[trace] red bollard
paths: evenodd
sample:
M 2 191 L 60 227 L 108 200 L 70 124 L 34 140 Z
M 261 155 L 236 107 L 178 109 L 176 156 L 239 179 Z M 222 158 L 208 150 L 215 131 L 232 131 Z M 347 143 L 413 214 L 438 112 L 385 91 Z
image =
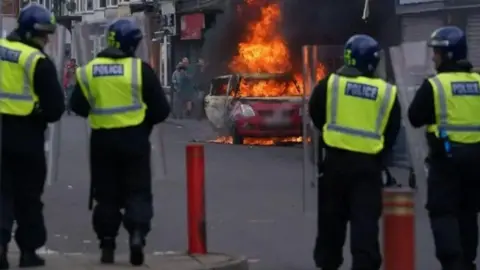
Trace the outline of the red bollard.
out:
M 414 206 L 414 190 L 405 188 L 392 188 L 390 189 L 384 189 L 383 197 L 384 245 L 384 270 L 415 270 L 415 229 Z
M 191 144 L 186 147 L 187 182 L 188 218 L 188 254 L 207 254 L 206 233 L 205 195 L 205 174 L 204 147 L 200 144 Z

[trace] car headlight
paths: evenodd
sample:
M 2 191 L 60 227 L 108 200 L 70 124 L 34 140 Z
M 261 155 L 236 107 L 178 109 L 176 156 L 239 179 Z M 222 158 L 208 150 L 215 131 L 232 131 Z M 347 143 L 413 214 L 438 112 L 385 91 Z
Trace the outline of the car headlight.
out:
M 241 114 L 242 116 L 247 117 L 254 117 L 256 115 L 255 112 L 251 106 L 246 104 L 241 104 L 240 106 Z

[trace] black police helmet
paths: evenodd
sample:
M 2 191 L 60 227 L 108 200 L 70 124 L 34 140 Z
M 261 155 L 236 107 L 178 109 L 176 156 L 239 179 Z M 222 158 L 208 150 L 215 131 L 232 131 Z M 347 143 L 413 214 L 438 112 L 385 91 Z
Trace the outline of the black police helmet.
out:
M 464 32 L 460 28 L 453 26 L 445 26 L 437 29 L 433 32 L 429 41 L 428 46 L 433 48 L 441 52 L 443 57 L 446 57 L 446 59 L 455 62 L 466 59 L 468 54 L 468 50 L 466 36 Z
M 35 3 L 31 3 L 24 7 L 20 12 L 17 21 L 18 24 L 17 29 L 18 34 L 24 38 L 28 39 L 33 37 L 44 36 L 55 33 L 56 28 L 56 20 L 54 15 L 47 9 L 43 6 Z

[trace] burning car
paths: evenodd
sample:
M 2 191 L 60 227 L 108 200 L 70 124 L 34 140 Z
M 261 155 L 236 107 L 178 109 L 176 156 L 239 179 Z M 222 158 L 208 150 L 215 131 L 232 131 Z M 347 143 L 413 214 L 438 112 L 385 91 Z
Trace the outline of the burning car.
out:
M 300 142 L 302 134 L 302 97 L 298 94 L 302 92 L 292 75 L 287 74 L 232 74 L 214 78 L 211 83 L 210 92 L 205 98 L 205 111 L 208 119 L 217 130 L 227 131 L 230 136 L 231 143 L 236 144 L 251 143 L 259 138 L 266 139 L 272 142 Z M 270 92 L 272 96 L 254 96 L 255 88 L 262 93 Z M 243 94 L 247 88 L 249 96 Z
M 281 20 L 281 9 L 278 2 L 245 0 L 246 7 L 252 8 L 257 7 L 254 19 L 247 21 L 241 37 L 236 46 L 235 53 L 229 58 L 224 59 L 225 63 L 218 63 L 228 75 L 217 77 L 212 80 L 210 93 L 205 99 L 205 108 L 207 117 L 215 128 L 228 132 L 228 136 L 217 138 L 216 142 L 242 144 L 255 144 L 268 145 L 287 142 L 302 142 L 302 110 L 305 100 L 301 97 L 308 96 L 311 89 L 304 89 L 303 74 L 303 59 L 300 51 L 291 51 L 279 28 Z M 322 62 L 310 69 L 315 76 L 317 81 L 326 75 L 326 69 Z M 245 9 L 238 8 L 236 10 L 240 15 Z

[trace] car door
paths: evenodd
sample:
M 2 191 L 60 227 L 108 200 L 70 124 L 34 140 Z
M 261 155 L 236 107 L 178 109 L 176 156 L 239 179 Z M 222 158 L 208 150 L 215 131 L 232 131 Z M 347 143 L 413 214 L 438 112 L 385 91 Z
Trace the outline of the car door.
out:
M 232 120 L 232 110 L 235 106 L 237 102 L 238 98 L 238 92 L 240 80 L 240 76 L 238 75 L 232 75 L 230 79 L 229 78 L 229 83 L 227 95 L 227 98 L 224 105 L 225 107 L 225 119 L 229 126 L 230 124 L 230 120 Z
M 209 94 L 204 98 L 205 104 L 205 112 L 208 119 L 215 128 L 221 129 L 225 128 L 225 123 L 226 105 L 228 98 L 228 93 L 230 85 L 231 75 L 228 75 L 215 78 L 211 81 Z

